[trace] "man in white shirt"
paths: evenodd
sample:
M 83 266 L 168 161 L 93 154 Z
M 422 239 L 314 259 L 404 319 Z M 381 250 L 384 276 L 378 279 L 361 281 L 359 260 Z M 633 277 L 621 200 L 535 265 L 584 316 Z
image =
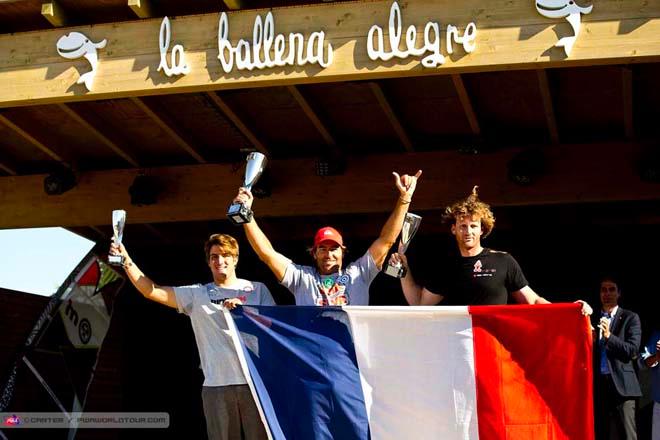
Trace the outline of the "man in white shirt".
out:
M 239 304 L 276 305 L 265 284 L 241 279 L 235 275 L 239 254 L 238 242 L 232 237 L 224 234 L 213 234 L 205 243 L 206 260 L 213 277 L 213 283 L 174 287 L 157 285 L 140 270 L 132 260 L 122 244 L 111 244 L 110 254 L 124 256 L 124 269 L 130 281 L 141 294 L 151 300 L 176 309 L 190 317 L 205 378 L 202 390 L 202 397 L 209 440 L 267 439 L 267 436 L 239 363 L 224 314 L 224 308 L 230 309 Z

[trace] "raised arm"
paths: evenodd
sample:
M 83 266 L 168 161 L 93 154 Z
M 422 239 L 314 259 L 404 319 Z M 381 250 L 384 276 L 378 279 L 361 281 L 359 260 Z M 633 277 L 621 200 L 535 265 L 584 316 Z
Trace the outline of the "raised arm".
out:
M 123 244 L 112 243 L 110 249 L 110 254 L 115 255 L 122 255 L 124 258 L 124 269 L 127 276 L 130 281 L 141 294 L 146 298 L 173 308 L 177 308 L 174 289 L 168 286 L 158 286 L 137 267 L 130 257 Z
M 252 248 L 261 260 L 268 266 L 275 276 L 277 280 L 281 282 L 284 277 L 287 267 L 291 261 L 286 257 L 275 250 L 270 241 L 259 227 L 254 217 L 252 221 L 243 225 L 246 236 Z M 248 207 L 252 207 L 253 195 L 247 188 L 240 188 L 237 196 L 233 202 L 240 202 L 244 204 Z
M 390 259 L 390 264 L 397 264 L 399 261 L 406 269 L 406 275 L 400 280 L 404 296 L 409 305 L 435 305 L 439 303 L 444 299 L 444 295 L 437 294 L 430 291 L 424 287 L 420 286 L 415 280 L 408 264 L 407 258 L 404 254 L 398 253 L 393 253 Z
M 414 176 L 405 175 L 400 176 L 395 172 L 392 173 L 394 177 L 395 185 L 399 192 L 399 197 L 391 214 L 382 229 L 378 238 L 372 244 L 369 249 L 370 254 L 379 269 L 380 269 L 389 250 L 395 242 L 402 228 L 404 218 L 409 208 L 416 186 L 418 178 L 422 175 L 422 171 L 418 170 Z

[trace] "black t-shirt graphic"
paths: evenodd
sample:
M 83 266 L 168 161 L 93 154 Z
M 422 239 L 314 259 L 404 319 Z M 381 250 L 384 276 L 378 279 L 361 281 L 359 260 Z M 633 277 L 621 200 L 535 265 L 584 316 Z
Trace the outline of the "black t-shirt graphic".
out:
M 437 276 L 428 278 L 426 288 L 433 293 L 445 296 L 440 305 L 500 305 L 507 304 L 510 293 L 519 290 L 529 284 L 516 260 L 508 253 L 484 248 L 480 254 L 472 257 L 464 257 L 459 254 L 454 255 L 441 263 Z

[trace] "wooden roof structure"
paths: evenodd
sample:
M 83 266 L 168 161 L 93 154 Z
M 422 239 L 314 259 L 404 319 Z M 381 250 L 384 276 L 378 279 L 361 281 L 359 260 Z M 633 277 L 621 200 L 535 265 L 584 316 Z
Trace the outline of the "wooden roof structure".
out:
M 640 179 L 640 168 L 657 152 L 660 62 L 660 1 L 599 1 L 590 15 L 582 15 L 582 30 L 570 57 L 553 46 L 558 36 L 571 31 L 568 23 L 540 16 L 531 2 L 423 0 L 402 4 L 403 25 L 415 24 L 420 32 L 427 20 L 464 27 L 472 19 L 478 26 L 475 52 L 456 54 L 434 70 L 421 67 L 418 56 L 399 61 L 372 62 L 362 52 L 367 31 L 373 23 L 385 27 L 392 2 L 207 1 L 79 0 L 0 0 L 0 203 L 3 207 L 0 228 L 64 226 L 95 240 L 108 239 L 110 210 L 127 208 L 129 223 L 143 225 L 154 240 L 180 235 L 180 229 L 212 229 L 241 184 L 245 152 L 257 150 L 268 154 L 272 196 L 254 203 L 258 217 L 277 225 L 277 217 L 307 225 L 309 219 L 351 213 L 379 223 L 394 199 L 389 172 L 425 170 L 412 209 L 433 212 L 480 184 L 483 198 L 495 206 L 562 205 L 590 202 L 641 202 L 660 198 L 659 186 Z M 233 40 L 251 37 L 254 18 L 273 11 L 277 32 L 324 30 L 334 49 L 335 63 L 326 69 L 300 66 L 224 74 L 219 67 L 216 42 L 218 14 L 228 10 Z M 69 31 L 83 31 L 94 40 L 109 39 L 107 48 L 99 51 L 99 72 L 92 92 L 74 82 L 90 66 L 84 59 L 70 60 L 57 56 L 54 42 Z M 181 43 L 195 72 L 171 79 L 158 72 L 158 30 L 165 15 L 171 16 L 173 43 Z M 546 167 L 533 184 L 521 187 L 508 178 L 510 160 L 523 151 L 542 152 Z M 156 177 L 162 187 L 156 205 L 131 206 L 128 189 L 136 175 Z M 47 196 L 43 190 L 43 178 L 61 165 L 74 169 L 78 186 L 60 196 Z M 329 157 L 346 158 L 345 173 L 322 178 L 315 174 L 316 160 Z M 659 218 L 652 208 L 647 218 Z

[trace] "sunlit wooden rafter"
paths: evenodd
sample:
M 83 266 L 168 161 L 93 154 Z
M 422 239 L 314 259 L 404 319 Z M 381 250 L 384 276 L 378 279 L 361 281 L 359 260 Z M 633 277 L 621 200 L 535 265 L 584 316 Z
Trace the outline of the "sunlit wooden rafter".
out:
M 468 93 L 466 89 L 461 75 L 457 74 L 453 74 L 451 77 L 466 118 L 469 124 L 472 134 L 477 137 L 481 134 L 481 130 L 478 119 L 473 107 Z
M 192 157 L 199 163 L 206 163 L 206 161 L 191 144 L 180 135 L 173 127 L 171 121 L 166 121 L 163 116 L 161 116 L 148 105 L 147 105 L 143 99 L 136 97 L 131 97 L 131 101 L 138 107 L 171 138 L 172 138 L 177 145 Z
M 33 136 L 25 130 L 17 125 L 13 122 L 4 114 L 0 114 L 0 123 L 2 123 L 26 140 L 32 145 L 53 159 L 59 162 L 63 162 L 65 160 L 51 148 Z
M 225 115 L 248 140 L 256 150 L 266 155 L 270 155 L 268 149 L 262 141 L 257 136 L 242 120 L 220 96 L 215 92 L 208 92 L 207 95 L 213 104 Z
M 151 0 L 128 0 L 127 5 L 133 12 L 136 16 L 143 19 L 153 17 L 153 9 L 152 5 Z
M 327 145 L 332 146 L 336 146 L 336 141 L 330 133 L 317 114 L 312 108 L 307 100 L 296 86 L 293 85 L 287 86 L 287 88 L 305 114 L 323 138 Z
M 54 0 L 50 0 L 50 1 L 42 3 L 41 8 L 41 15 L 54 27 L 61 27 L 69 25 L 69 19 L 67 14 L 58 1 Z
M 140 167 L 138 161 L 129 154 L 124 147 L 121 147 L 110 139 L 92 124 L 70 106 L 66 104 L 58 104 L 58 108 L 68 115 L 87 130 L 91 132 L 100 141 L 112 151 L 131 165 L 135 167 Z
M 547 126 L 551 141 L 554 145 L 559 143 L 559 133 L 555 116 L 553 101 L 548 81 L 546 70 L 541 69 L 536 71 L 539 84 L 539 88 L 543 104 L 544 113 Z
M 380 86 L 375 82 L 369 82 L 369 86 L 373 93 L 380 107 L 384 113 L 398 137 L 405 149 L 410 152 L 414 150 L 412 143 L 408 135 Z

